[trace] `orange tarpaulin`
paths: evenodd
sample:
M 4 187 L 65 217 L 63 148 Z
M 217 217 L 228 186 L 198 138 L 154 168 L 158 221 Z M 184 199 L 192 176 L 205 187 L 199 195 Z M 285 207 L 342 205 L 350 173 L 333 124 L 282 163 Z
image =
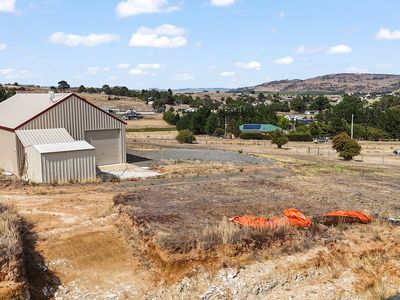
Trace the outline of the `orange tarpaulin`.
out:
M 323 216 L 332 217 L 336 217 L 353 218 L 358 220 L 363 223 L 368 223 L 371 221 L 371 217 L 361 212 L 357 211 L 334 211 L 326 214 Z
M 271 228 L 271 229 L 275 228 L 279 225 L 289 225 L 297 227 L 309 227 L 312 223 L 311 219 L 306 217 L 300 212 L 293 208 L 283 210 L 284 217 L 280 218 L 273 218 L 257 217 L 249 215 L 245 215 L 240 217 L 236 216 L 229 219 L 229 221 L 246 226 L 254 228 Z

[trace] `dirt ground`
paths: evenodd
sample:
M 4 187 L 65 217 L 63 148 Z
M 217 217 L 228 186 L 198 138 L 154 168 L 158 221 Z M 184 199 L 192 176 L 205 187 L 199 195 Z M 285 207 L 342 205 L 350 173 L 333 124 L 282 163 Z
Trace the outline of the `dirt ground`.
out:
M 152 107 L 139 99 L 127 97 L 118 96 L 118 97 L 114 96 L 110 96 L 112 100 L 108 100 L 108 95 L 93 94 L 83 93 L 79 95 L 88 101 L 101 108 L 108 108 L 129 109 L 133 109 L 139 111 L 153 111 Z
M 162 114 L 156 114 L 154 115 L 145 115 L 143 119 L 133 120 L 131 120 L 127 121 L 127 125 L 126 128 L 130 129 L 134 129 L 155 128 L 172 128 L 176 127 L 169 124 L 162 119 Z
M 334 157 L 308 155 L 270 149 L 260 145 L 225 145 L 216 141 L 211 144 L 207 141 L 190 147 L 240 150 L 275 160 L 274 165 L 233 165 L 228 163 L 199 161 L 165 162 L 151 167 L 166 173 L 160 178 L 135 181 L 47 186 L 33 186 L 1 181 L 0 201 L 14 207 L 17 212 L 33 224 L 32 231 L 36 240 L 35 249 L 42 257 L 30 286 L 44 299 L 189 299 L 193 298 L 214 299 L 381 299 L 400 294 L 399 254 L 400 228 L 378 220 L 366 225 L 341 226 L 324 230 L 316 234 L 295 231 L 286 233 L 285 248 L 274 242 L 268 252 L 262 249 L 253 254 L 240 255 L 226 248 L 216 254 L 225 259 L 214 265 L 211 259 L 204 264 L 194 264 L 191 271 L 176 269 L 177 276 L 170 276 L 174 269 L 163 272 L 154 261 L 155 257 L 146 256 L 143 248 L 151 238 L 156 246 L 185 254 L 184 247 L 190 246 L 197 235 L 209 237 L 223 223 L 225 217 L 249 213 L 270 216 L 280 216 L 282 209 L 293 206 L 310 216 L 334 209 L 360 209 L 370 214 L 400 218 L 400 212 L 398 192 L 400 187 L 398 166 L 387 163 L 383 165 L 364 162 L 343 162 Z M 113 198 L 118 193 L 137 194 L 137 200 L 129 206 L 136 218 L 146 224 L 148 230 L 146 238 L 132 245 L 142 233 L 133 226 L 126 227 L 132 238 L 127 240 L 127 232 L 121 232 L 121 222 L 128 221 L 121 218 L 120 211 L 114 207 Z M 151 137 L 146 140 L 145 135 L 156 136 L 149 133 L 140 136 L 129 134 L 129 144 L 131 148 L 148 150 L 169 147 L 182 147 L 171 141 L 160 141 Z

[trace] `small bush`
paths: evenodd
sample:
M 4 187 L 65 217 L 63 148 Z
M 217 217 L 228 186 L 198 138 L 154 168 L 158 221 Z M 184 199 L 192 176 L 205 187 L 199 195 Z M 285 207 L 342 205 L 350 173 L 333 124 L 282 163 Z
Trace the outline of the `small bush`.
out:
M 272 144 L 276 144 L 280 150 L 280 148 L 283 148 L 281 147 L 289 142 L 289 140 L 287 136 L 284 132 L 280 131 L 276 131 L 272 133 L 271 134 L 272 140 Z
M 189 130 L 182 130 L 181 132 L 180 130 L 176 138 L 177 141 L 182 144 L 183 143 L 191 144 L 192 143 L 196 141 L 196 139 L 193 133 Z
M 348 139 L 343 146 L 343 149 L 340 151 L 339 156 L 344 158 L 346 160 L 352 160 L 354 156 L 355 156 L 359 155 L 361 151 L 361 147 L 356 141 L 352 139 Z
M 303 142 L 313 141 L 311 134 L 305 133 L 290 133 L 292 134 L 288 134 L 287 136 L 290 142 L 291 141 L 305 141 Z
M 339 152 L 339 156 L 344 158 L 346 160 L 350 160 L 355 156 L 359 155 L 361 151 L 361 146 L 355 140 L 350 138 L 347 133 L 341 133 L 337 135 L 332 139 L 332 148 Z
M 241 138 L 239 139 L 250 140 L 266 140 L 271 138 L 268 135 L 260 133 L 242 132 L 239 137 Z
M 213 135 L 216 137 L 223 137 L 225 134 L 225 130 L 221 128 L 216 128 Z

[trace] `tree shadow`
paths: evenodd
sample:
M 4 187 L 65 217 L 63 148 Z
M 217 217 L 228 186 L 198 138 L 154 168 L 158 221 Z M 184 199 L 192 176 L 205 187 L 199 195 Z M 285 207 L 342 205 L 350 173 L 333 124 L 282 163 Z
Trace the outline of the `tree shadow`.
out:
M 56 291 L 61 282 L 57 276 L 50 270 L 46 266 L 43 256 L 36 250 L 37 236 L 32 231 L 32 224 L 25 221 L 25 232 L 23 237 L 24 249 L 24 260 L 26 277 L 29 287 L 29 292 L 32 299 L 53 299 Z

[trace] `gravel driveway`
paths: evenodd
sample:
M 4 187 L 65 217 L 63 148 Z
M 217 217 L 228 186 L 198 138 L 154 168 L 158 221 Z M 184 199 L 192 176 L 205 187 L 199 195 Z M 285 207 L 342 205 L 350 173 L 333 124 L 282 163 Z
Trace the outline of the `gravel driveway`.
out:
M 144 161 L 147 159 L 159 161 L 166 160 L 199 160 L 203 161 L 224 162 L 228 162 L 238 164 L 270 165 L 274 163 L 270 160 L 266 159 L 247 155 L 236 152 L 216 150 L 206 149 L 164 149 L 166 150 L 146 151 L 137 151 L 129 150 L 128 154 L 133 156 L 133 162 L 139 162 Z M 137 161 L 135 161 L 135 157 L 138 157 Z M 140 158 L 145 158 L 141 161 Z

